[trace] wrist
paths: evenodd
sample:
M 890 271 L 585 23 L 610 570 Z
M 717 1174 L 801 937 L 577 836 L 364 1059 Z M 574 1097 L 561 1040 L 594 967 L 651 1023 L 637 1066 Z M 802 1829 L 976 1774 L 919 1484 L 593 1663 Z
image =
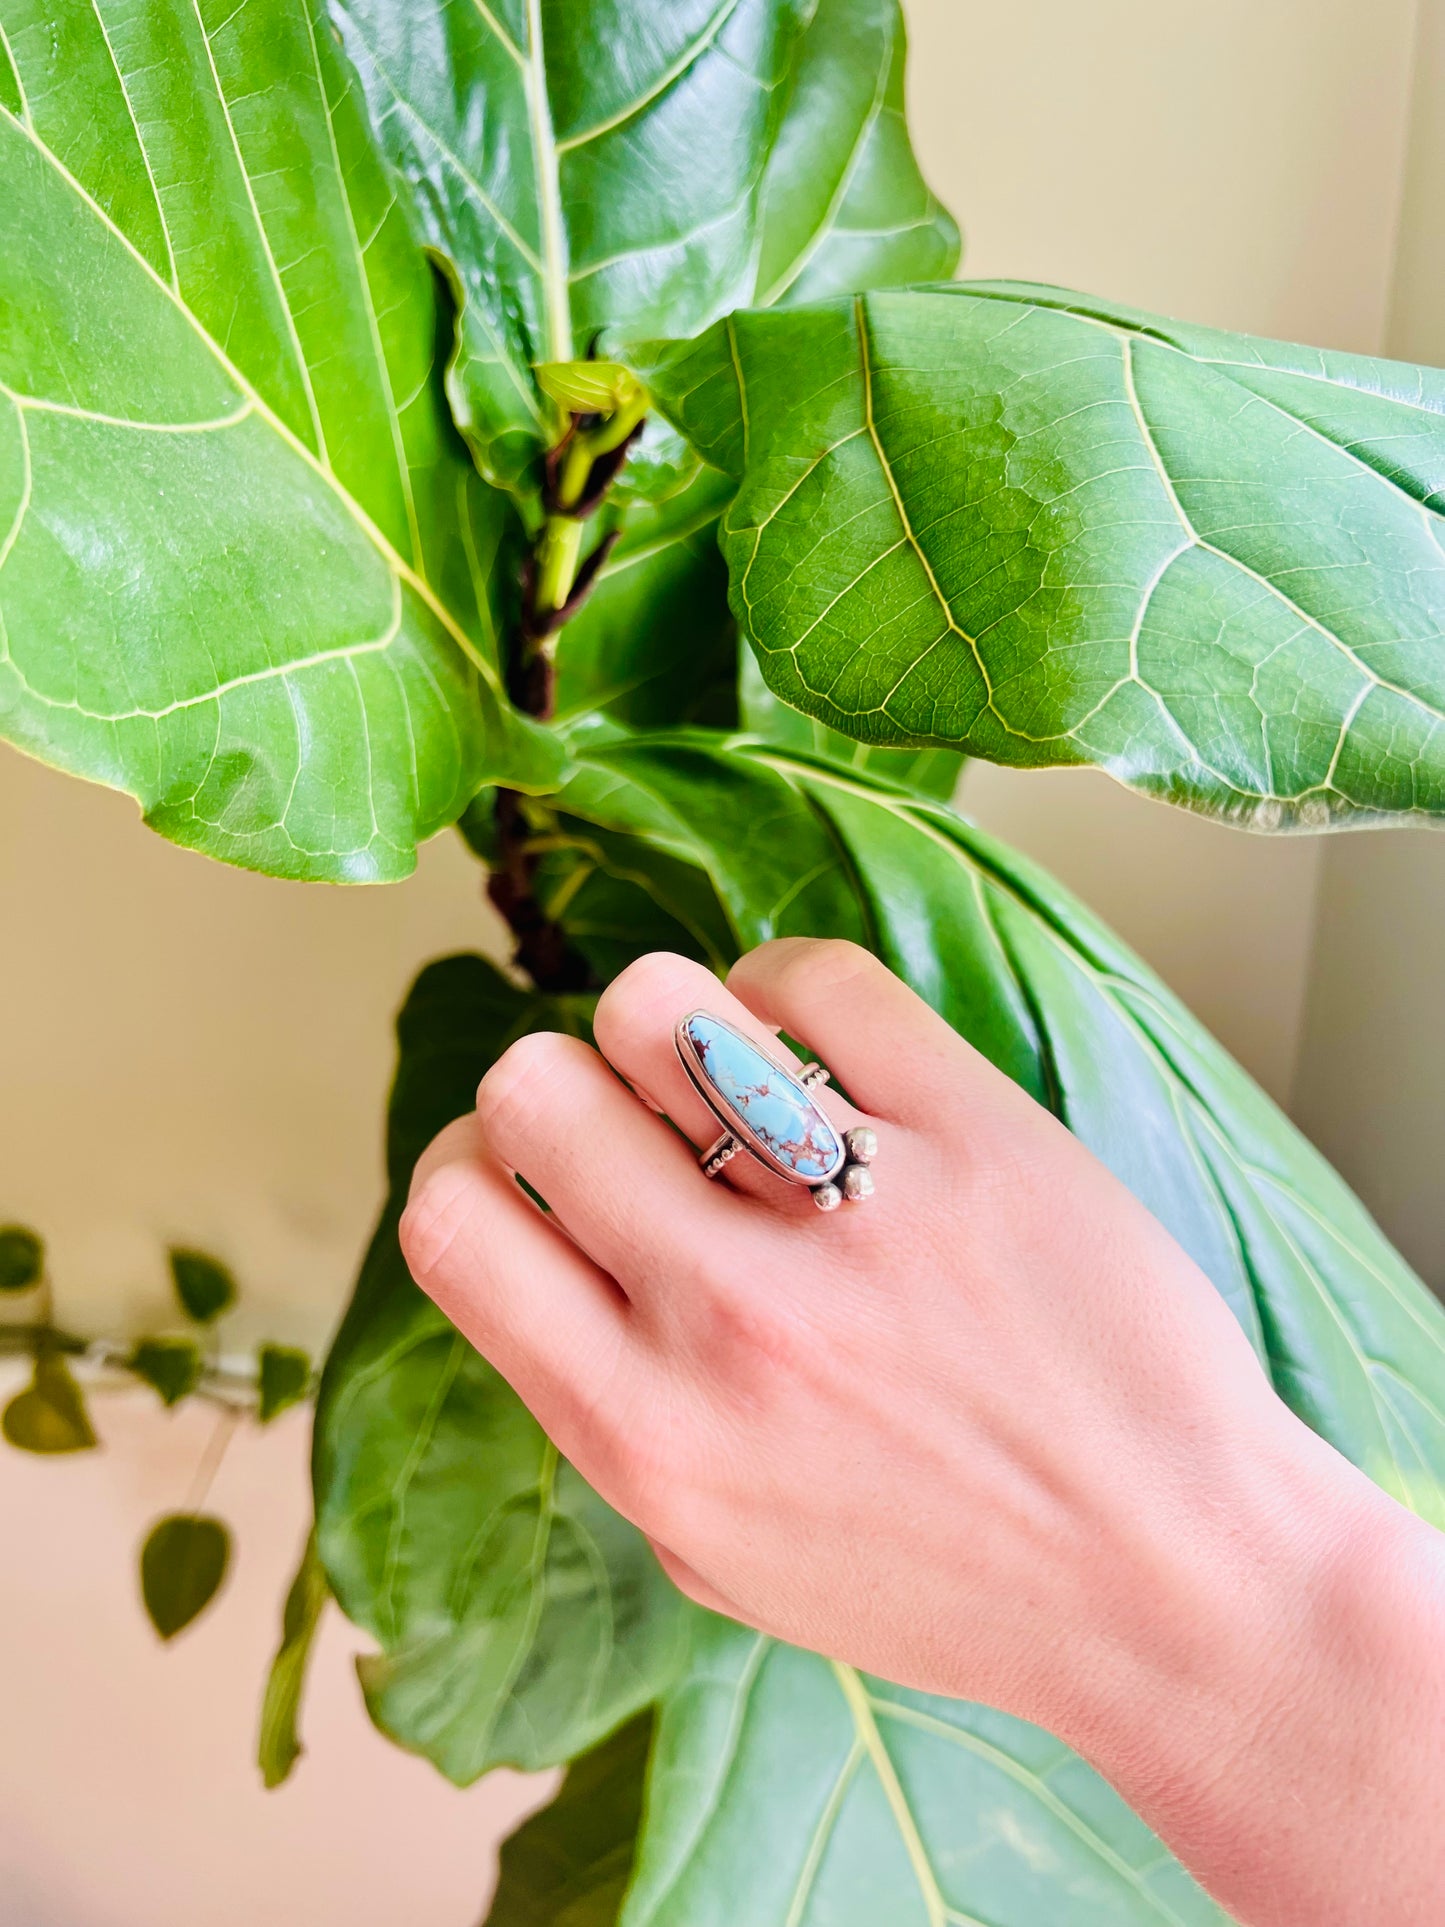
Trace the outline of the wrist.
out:
M 1102 1631 L 1103 1661 L 1088 1689 L 1065 1694 L 1055 1729 L 1104 1774 L 1217 1898 L 1242 1919 L 1286 1927 L 1383 1921 L 1320 1849 L 1321 1837 L 1386 1839 L 1412 1809 L 1410 1783 L 1437 1784 L 1445 1763 L 1445 1696 L 1438 1655 L 1445 1650 L 1445 1548 L 1439 1538 L 1281 1408 L 1278 1431 L 1255 1445 L 1253 1476 L 1232 1480 L 1227 1514 L 1212 1500 L 1178 1525 L 1177 1540 L 1135 1577 L 1133 1608 L 1115 1610 Z M 1394 1927 L 1426 1921 L 1434 1883 L 1418 1914 L 1396 1893 Z M 1305 1895 L 1281 1914 L 1274 1894 Z

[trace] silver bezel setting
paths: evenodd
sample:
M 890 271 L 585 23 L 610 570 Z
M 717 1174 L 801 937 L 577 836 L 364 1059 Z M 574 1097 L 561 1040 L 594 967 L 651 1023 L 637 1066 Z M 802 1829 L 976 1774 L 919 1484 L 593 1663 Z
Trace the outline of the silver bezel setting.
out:
M 674 1031 L 675 1045 L 684 1070 L 701 1101 L 720 1125 L 723 1134 L 700 1155 L 699 1161 L 708 1177 L 716 1177 L 739 1149 L 745 1149 L 768 1170 L 794 1186 L 813 1191 L 836 1180 L 849 1160 L 845 1132 L 831 1119 L 827 1120 L 840 1146 L 835 1164 L 821 1177 L 805 1177 L 776 1157 L 763 1140 L 738 1116 L 725 1109 L 707 1077 L 686 1027 L 694 1016 L 704 1017 L 711 1023 L 720 1025 L 760 1054 L 772 1068 L 811 1097 L 811 1087 L 827 1082 L 828 1072 L 816 1062 L 796 1069 L 783 1064 L 756 1040 L 712 1012 L 696 1010 L 680 1019 Z

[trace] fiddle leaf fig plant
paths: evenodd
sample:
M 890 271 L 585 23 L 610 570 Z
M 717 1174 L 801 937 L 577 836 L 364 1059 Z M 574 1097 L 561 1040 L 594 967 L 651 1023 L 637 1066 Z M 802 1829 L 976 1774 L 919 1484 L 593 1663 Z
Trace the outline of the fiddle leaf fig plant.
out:
M 1403 1501 L 1445 1526 L 1445 1316 L 1329 1168 L 1155 978 L 1072 898 L 949 807 L 965 759 L 1097 766 L 1162 800 L 1264 831 L 1445 817 L 1445 378 L 1432 371 L 1220 334 L 1050 288 L 953 282 L 958 232 L 923 181 L 903 124 L 904 24 L 892 0 L 245 0 L 0 0 L 0 732 L 34 756 L 129 792 L 161 835 L 275 877 L 348 883 L 404 877 L 422 839 L 456 824 L 512 934 L 509 955 L 435 962 L 406 997 L 387 1129 L 389 1197 L 320 1384 L 314 1447 L 316 1526 L 287 1608 L 260 1741 L 268 1785 L 298 1758 L 306 1650 L 329 1596 L 373 1639 L 360 1681 L 376 1725 L 463 1785 L 497 1765 L 570 1767 L 558 1798 L 506 1848 L 492 1920 L 597 1927 L 1038 1927 L 1206 1927 L 1220 1912 L 1091 1769 L 1046 1734 L 985 1708 L 931 1699 L 710 1618 L 674 1593 L 639 1532 L 608 1508 L 406 1274 L 395 1235 L 413 1161 L 513 1038 L 540 1027 L 587 1035 L 596 992 L 637 954 L 672 947 L 716 967 L 775 934 L 842 935 L 869 946 L 1118 1173 L 1209 1273 L 1293 1410 Z M 273 1346 L 260 1367 L 263 1414 L 305 1395 L 307 1362 Z M 187 1274 L 200 1319 L 228 1287 Z

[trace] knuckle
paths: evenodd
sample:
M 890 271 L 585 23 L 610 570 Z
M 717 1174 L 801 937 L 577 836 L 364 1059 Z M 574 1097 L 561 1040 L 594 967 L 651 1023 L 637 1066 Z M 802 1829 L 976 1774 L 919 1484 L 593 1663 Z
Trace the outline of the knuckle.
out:
M 652 952 L 634 960 L 610 983 L 599 998 L 594 1017 L 594 1033 L 605 1050 L 608 1038 L 619 1038 L 644 1021 L 650 1034 L 655 1027 L 659 1010 L 669 1010 L 696 995 L 701 966 L 678 953 Z
M 421 1180 L 399 1223 L 397 1236 L 411 1275 L 424 1288 L 450 1268 L 459 1239 L 469 1222 L 476 1203 L 471 1173 L 464 1163 L 452 1162 L 438 1165 Z
M 788 944 L 777 963 L 778 979 L 789 992 L 795 990 L 805 998 L 822 997 L 873 974 L 882 967 L 872 953 L 860 945 L 843 938 L 797 940 Z
M 804 1319 L 786 1302 L 733 1288 L 711 1294 L 699 1304 L 697 1316 L 698 1339 L 707 1369 L 719 1382 L 749 1398 L 782 1396 L 806 1374 L 817 1338 Z
M 534 1032 L 513 1042 L 486 1073 L 477 1089 L 476 1113 L 489 1140 L 501 1144 L 526 1127 L 556 1094 L 558 1088 L 576 1068 L 578 1041 L 553 1032 Z

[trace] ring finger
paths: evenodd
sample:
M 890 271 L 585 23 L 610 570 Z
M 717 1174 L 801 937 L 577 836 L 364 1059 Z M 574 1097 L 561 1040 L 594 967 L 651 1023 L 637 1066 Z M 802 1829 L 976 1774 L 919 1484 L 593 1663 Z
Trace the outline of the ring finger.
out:
M 678 1055 L 673 1036 L 678 1022 L 696 1009 L 723 1020 L 758 1045 L 768 1057 L 788 1067 L 802 1068 L 801 1062 L 773 1032 L 703 966 L 679 955 L 654 953 L 633 964 L 601 995 L 594 1018 L 594 1033 L 599 1047 L 621 1076 L 676 1124 L 701 1151 L 721 1136 L 722 1126 L 697 1092 Z M 791 1215 L 807 1202 L 799 1185 L 776 1175 L 747 1153 L 735 1157 L 723 1168 L 728 1185 Z M 870 1121 L 836 1092 L 814 1090 L 813 1094 L 831 1121 L 842 1130 Z

